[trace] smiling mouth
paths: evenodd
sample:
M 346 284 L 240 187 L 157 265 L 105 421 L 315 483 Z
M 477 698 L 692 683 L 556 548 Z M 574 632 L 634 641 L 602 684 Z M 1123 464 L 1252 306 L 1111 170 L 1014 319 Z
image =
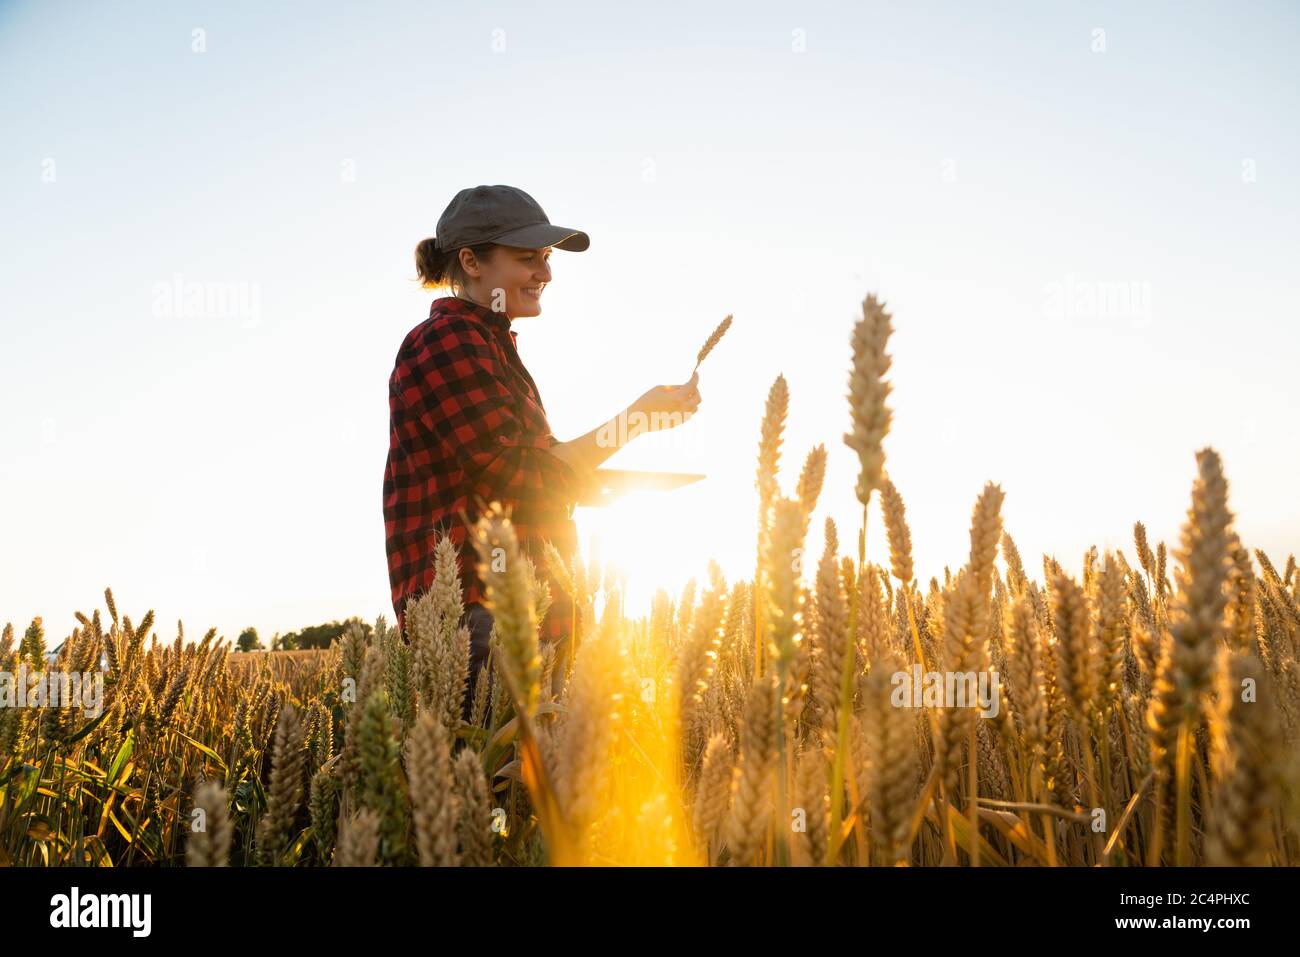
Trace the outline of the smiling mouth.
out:
M 527 295 L 534 298 L 539 298 L 543 287 L 539 286 L 533 287 L 525 287 L 521 290 Z

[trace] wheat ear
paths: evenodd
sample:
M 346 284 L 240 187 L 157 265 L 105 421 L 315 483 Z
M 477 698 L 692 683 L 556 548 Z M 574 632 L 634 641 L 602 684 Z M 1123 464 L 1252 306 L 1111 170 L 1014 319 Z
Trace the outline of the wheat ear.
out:
M 194 807 L 202 812 L 203 827 L 198 830 L 191 829 L 186 848 L 186 864 L 191 867 L 228 867 L 231 841 L 233 830 L 228 810 L 228 798 L 224 789 L 214 781 L 206 781 L 198 786 L 194 794 Z
M 457 797 L 454 791 L 449 736 L 439 717 L 433 711 L 425 711 L 419 716 L 406 743 L 406 759 L 415 829 L 416 848 L 421 866 L 454 866 L 458 863 L 456 826 L 457 818 Z
M 729 329 L 733 318 L 732 314 L 728 314 L 713 331 L 699 351 L 692 375 Z
M 890 428 L 892 411 L 885 403 L 892 387 L 884 378 L 891 365 L 891 358 L 885 351 L 892 329 L 890 314 L 872 293 L 865 298 L 862 305 L 862 318 L 855 324 L 851 338 L 852 360 L 848 397 L 850 405 L 852 429 L 843 436 L 845 443 L 857 453 L 860 469 L 856 489 L 857 497 L 864 507 L 868 505 L 872 491 L 879 486 L 885 459 L 882 443 Z

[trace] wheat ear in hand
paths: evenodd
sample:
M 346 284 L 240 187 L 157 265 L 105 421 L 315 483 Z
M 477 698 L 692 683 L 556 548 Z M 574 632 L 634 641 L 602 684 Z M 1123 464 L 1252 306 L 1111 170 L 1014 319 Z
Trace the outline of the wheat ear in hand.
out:
M 710 353 L 726 332 L 731 324 L 733 316 L 729 313 L 710 335 L 703 346 L 699 351 L 695 366 L 692 371 L 692 376 L 706 356 Z

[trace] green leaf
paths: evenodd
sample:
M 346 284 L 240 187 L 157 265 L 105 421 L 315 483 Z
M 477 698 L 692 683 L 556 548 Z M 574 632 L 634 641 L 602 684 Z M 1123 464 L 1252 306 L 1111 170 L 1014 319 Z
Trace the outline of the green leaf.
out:
M 65 744 L 72 744 L 82 739 L 92 731 L 105 720 L 109 713 L 108 709 L 103 709 L 98 716 L 89 722 L 78 731 L 66 740 Z
M 37 768 L 30 765 L 25 765 L 29 772 L 18 792 L 14 813 L 21 814 L 35 793 L 40 784 L 41 776 Z
M 87 854 L 91 855 L 91 858 L 97 866 L 110 868 L 114 866 L 111 857 L 103 843 L 102 839 L 96 835 L 89 835 L 86 839 Z
M 312 835 L 312 828 L 309 826 L 300 833 L 288 850 L 287 855 L 287 859 L 292 865 L 296 865 L 301 859 L 304 848 Z
M 135 740 L 134 729 L 128 732 L 110 766 L 106 780 L 109 785 L 115 784 L 123 767 L 134 751 Z
M 133 843 L 139 846 L 153 859 L 157 859 L 160 847 L 158 838 L 147 828 L 137 823 L 136 817 L 124 807 L 119 809 L 122 815 L 131 826 L 130 831 L 118 820 L 116 814 L 110 812 L 110 818 L 129 843 Z M 134 833 L 134 842 L 131 838 Z
M 225 762 L 215 751 L 208 747 L 180 732 L 176 732 L 178 737 L 186 741 L 199 751 L 217 763 L 223 773 L 229 771 Z

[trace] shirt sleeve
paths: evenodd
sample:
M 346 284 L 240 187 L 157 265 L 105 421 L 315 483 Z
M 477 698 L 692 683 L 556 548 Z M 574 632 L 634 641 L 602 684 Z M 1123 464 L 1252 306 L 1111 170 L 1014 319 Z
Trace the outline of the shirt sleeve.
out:
M 415 417 L 437 444 L 444 460 L 457 462 L 464 473 L 468 493 L 486 503 L 496 499 L 522 517 L 551 515 L 577 501 L 580 482 L 572 468 L 549 451 L 559 442 L 548 430 L 541 433 L 528 426 L 519 413 L 519 400 L 510 387 L 508 373 L 483 335 L 469 323 L 449 323 L 442 333 L 413 348 L 401 368 L 396 385 L 409 414 Z

